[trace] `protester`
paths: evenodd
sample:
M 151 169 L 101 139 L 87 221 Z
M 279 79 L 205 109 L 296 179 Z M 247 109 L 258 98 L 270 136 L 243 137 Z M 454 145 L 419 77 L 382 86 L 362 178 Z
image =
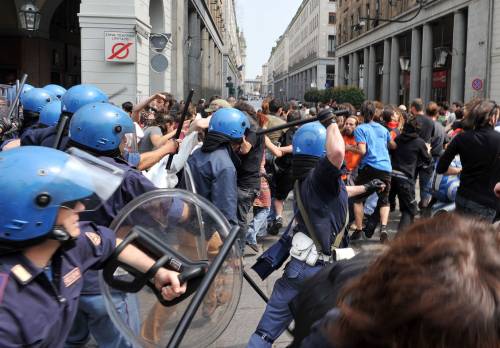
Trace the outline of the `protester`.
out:
M 430 117 L 425 116 L 424 111 L 424 105 L 422 99 L 416 99 L 412 101 L 410 111 L 411 115 L 416 118 L 419 125 L 419 136 L 431 147 L 431 141 L 434 130 L 434 123 Z M 432 177 L 433 168 L 430 164 L 429 166 L 420 167 L 418 175 L 419 177 L 419 184 L 422 189 L 420 191 L 420 195 L 419 208 L 421 209 L 426 208 L 431 199 L 431 195 L 429 191 L 431 177 Z
M 235 109 L 242 111 L 247 117 L 249 127 L 244 136 L 238 153 L 240 161 L 237 171 L 238 202 L 237 211 L 238 222 L 240 226 L 240 235 L 241 243 L 240 248 L 244 249 L 249 221 L 249 213 L 253 203 L 260 189 L 260 161 L 263 156 L 265 148 L 265 141 L 264 136 L 256 133 L 259 128 L 256 112 L 252 106 L 245 102 L 240 101 L 235 104 Z
M 293 189 L 294 178 L 292 172 L 292 155 L 289 150 L 281 157 L 274 159 L 274 168 L 273 183 L 272 187 L 273 203 L 275 218 L 268 229 L 268 233 L 272 235 L 277 235 L 284 223 L 283 217 L 284 203 L 290 193 Z M 281 148 L 285 148 L 291 149 L 294 135 L 298 128 L 299 127 L 289 127 L 278 141 Z M 289 123 L 300 119 L 300 112 L 297 110 L 291 113 L 288 118 Z
M 417 169 L 423 166 L 428 166 L 431 162 L 431 157 L 429 149 L 423 139 L 418 136 L 419 124 L 415 118 L 411 118 L 405 125 L 402 134 L 398 136 L 395 140 L 397 147 L 392 154 L 392 171 L 391 192 L 397 196 L 399 201 L 399 208 L 401 212 L 401 217 L 398 227 L 398 231 L 402 230 L 413 223 L 414 219 L 417 214 L 418 209 L 415 197 L 415 185 Z
M 345 161 L 346 173 L 344 177 L 344 181 L 348 184 L 353 184 L 357 174 L 359 164 L 362 158 L 362 154 L 358 148 L 357 145 L 354 134 L 355 130 L 358 125 L 358 120 L 356 116 L 350 115 L 345 121 L 344 128 L 342 132 L 342 136 L 345 144 Z
M 457 192 L 455 204 L 457 212 L 466 215 L 471 215 L 482 218 L 492 223 L 496 215 L 497 199 L 493 193 L 494 186 L 500 179 L 500 173 L 495 168 L 500 158 L 500 134 L 493 129 L 499 117 L 500 109 L 494 101 L 478 99 L 471 103 L 463 122 L 464 132 L 456 136 L 447 147 L 437 166 L 437 174 L 460 174 L 460 185 Z M 460 156 L 462 168 L 449 168 L 452 161 L 456 155 Z
M 143 129 L 144 135 L 139 144 L 139 152 L 142 153 L 148 152 L 157 149 L 167 143 L 174 135 L 176 131 L 175 126 L 175 121 L 173 117 L 169 115 L 163 113 L 157 112 L 154 117 L 155 117 L 154 122 L 148 126 Z
M 391 173 L 392 169 L 388 149 L 397 147 L 386 128 L 373 121 L 375 114 L 375 106 L 373 102 L 369 101 L 365 101 L 361 106 L 360 111 L 365 121 L 365 123 L 358 126 L 354 132 L 358 150 L 363 156 L 358 175 L 355 181 L 356 185 L 362 185 L 367 183 L 374 179 L 380 179 L 386 186 L 384 190 L 378 194 L 379 198 L 378 203 L 380 207 L 380 218 L 381 222 L 380 235 L 380 241 L 385 242 L 388 238 L 387 226 L 389 214 L 389 194 L 391 179 Z M 363 231 L 363 200 L 355 200 L 354 206 L 356 229 L 351 238 L 358 239 Z M 368 234 L 367 237 L 372 237 Z

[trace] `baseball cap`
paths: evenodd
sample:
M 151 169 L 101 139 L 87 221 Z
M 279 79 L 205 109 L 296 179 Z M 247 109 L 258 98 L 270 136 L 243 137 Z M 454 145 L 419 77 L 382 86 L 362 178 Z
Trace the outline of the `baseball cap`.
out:
M 205 109 L 205 112 L 213 112 L 217 110 L 219 108 L 215 108 L 218 106 L 220 108 L 231 108 L 231 106 L 226 100 L 220 99 L 216 99 L 212 101 L 207 109 Z

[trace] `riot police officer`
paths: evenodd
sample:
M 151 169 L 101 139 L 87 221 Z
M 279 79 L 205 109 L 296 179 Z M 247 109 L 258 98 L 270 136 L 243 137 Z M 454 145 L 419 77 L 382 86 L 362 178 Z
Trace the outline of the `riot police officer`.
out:
M 2 347 L 38 346 L 49 347 L 62 347 L 76 313 L 83 284 L 82 277 L 88 269 L 99 269 L 114 250 L 116 240 L 112 231 L 89 222 L 79 222 L 78 214 L 85 209 L 95 208 L 89 204 L 98 200 L 88 200 L 91 196 L 106 200 L 121 183 L 122 177 L 117 169 L 108 169 L 87 155 L 84 159 L 49 148 L 35 147 L 20 147 L 0 154 L 0 183 L 3 188 L 0 198 L 0 308 L 0 341 Z M 171 300 L 185 292 L 185 286 L 180 286 L 176 272 L 161 269 L 155 276 L 155 284 L 166 300 Z M 145 273 L 155 262 L 136 249 L 127 247 L 119 258 Z M 22 171 L 17 165 L 23 162 Z
M 232 226 L 238 224 L 237 215 L 238 196 L 236 168 L 240 161 L 238 156 L 235 152 L 239 147 L 242 142 L 245 132 L 250 126 L 248 119 L 241 111 L 233 108 L 221 108 L 214 113 L 209 123 L 208 132 L 204 141 L 203 146 L 195 151 L 188 160 L 189 165 L 193 175 L 193 179 L 196 187 L 197 193 L 211 201 L 223 214 Z
M 81 218 L 104 226 L 109 226 L 122 208 L 134 198 L 157 188 L 134 167 L 138 161 L 139 156 L 133 121 L 126 112 L 116 106 L 106 103 L 92 103 L 82 107 L 72 116 L 69 127 L 68 146 L 76 147 L 89 153 L 110 164 L 119 168 L 125 172 L 124 178 L 120 186 L 108 200 L 97 210 L 83 213 Z M 105 309 L 104 299 L 100 294 L 97 273 L 92 271 L 86 274 L 79 309 L 73 329 L 69 335 L 66 347 L 83 346 L 91 333 L 102 347 L 123 347 L 128 345 L 114 326 Z M 136 305 L 134 296 L 121 293 L 114 294 L 118 305 L 129 310 L 123 310 L 124 321 L 130 323 L 133 329 L 138 329 Z M 182 206 L 172 209 L 179 211 L 182 218 Z
M 290 251 L 291 259 L 285 267 L 283 276 L 276 281 L 271 297 L 255 332 L 250 339 L 248 347 L 270 347 L 286 328 L 293 319 L 288 305 L 295 297 L 307 279 L 315 274 L 326 265 L 334 261 L 333 246 L 338 243 L 337 237 L 342 231 L 346 223 L 348 204 L 348 195 L 358 195 L 379 188 L 380 182 L 373 182 L 365 186 L 353 186 L 347 189 L 343 181 L 341 168 L 344 160 L 345 148 L 344 142 L 331 110 L 327 109 L 321 112 L 319 116 L 322 122 L 313 122 L 300 127 L 294 135 L 293 146 L 292 173 L 298 184 L 295 193 L 295 211 L 299 211 L 297 200 L 299 194 L 306 217 L 301 211 L 297 213 L 297 224 Z
M 23 119 L 22 124 L 18 131 L 20 137 L 31 132 L 37 128 L 39 120 L 40 113 L 45 106 L 53 101 L 57 99 L 53 94 L 42 88 L 34 88 L 23 94 L 20 99 L 23 107 Z
M 91 103 L 108 103 L 108 96 L 101 90 L 93 85 L 83 84 L 71 87 L 61 98 L 61 113 L 70 117 L 80 108 Z M 21 137 L 21 145 L 36 145 L 40 146 L 53 147 L 56 141 L 58 125 L 39 130 Z M 68 141 L 67 135 L 67 131 L 65 131 L 61 140 L 60 149 L 65 149 Z
M 40 128 L 57 126 L 61 113 L 62 102 L 58 99 L 56 100 L 52 101 L 43 107 L 40 112 L 39 119 L 39 124 Z
M 61 100 L 64 95 L 67 91 L 65 88 L 59 85 L 55 84 L 49 84 L 47 85 L 42 88 L 46 90 L 50 93 L 54 95 L 60 100 Z

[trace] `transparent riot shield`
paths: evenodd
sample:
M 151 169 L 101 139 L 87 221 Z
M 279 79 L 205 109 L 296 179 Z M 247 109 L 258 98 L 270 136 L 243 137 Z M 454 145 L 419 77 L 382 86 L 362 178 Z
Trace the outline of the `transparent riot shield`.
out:
M 172 337 L 178 336 L 178 327 L 182 326 L 188 329 L 182 339 L 181 347 L 206 347 L 213 343 L 224 331 L 235 313 L 238 304 L 242 286 L 242 264 L 239 250 L 231 244 L 234 240 L 227 221 L 219 211 L 208 201 L 196 194 L 183 190 L 162 189 L 147 193 L 135 199 L 124 208 L 111 226 L 117 235 L 123 240 L 101 273 L 100 281 L 108 312 L 120 331 L 137 347 L 162 347 L 171 346 Z M 165 301 L 151 280 L 159 266 L 178 271 L 181 282 L 187 282 L 187 291 L 185 295 L 171 302 Z M 125 322 L 115 308 L 111 294 L 115 291 L 124 291 L 137 298 L 138 310 L 130 312 L 140 324 L 138 328 Z M 117 260 L 123 249 L 130 245 L 136 247 L 156 262 L 145 274 Z M 208 279 L 213 279 L 204 296 L 200 298 L 202 294 Z M 185 319 L 185 311 L 192 312 L 191 318 Z M 193 299 L 200 306 L 189 305 Z

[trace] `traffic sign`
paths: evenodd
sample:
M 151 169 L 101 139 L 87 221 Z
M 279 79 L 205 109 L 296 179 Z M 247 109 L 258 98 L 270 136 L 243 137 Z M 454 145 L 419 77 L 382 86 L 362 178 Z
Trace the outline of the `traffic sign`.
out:
M 472 81 L 472 87 L 475 91 L 479 91 L 483 89 L 483 80 L 477 78 Z
M 136 34 L 132 32 L 104 32 L 105 40 L 105 59 L 107 62 L 130 63 L 136 61 Z

